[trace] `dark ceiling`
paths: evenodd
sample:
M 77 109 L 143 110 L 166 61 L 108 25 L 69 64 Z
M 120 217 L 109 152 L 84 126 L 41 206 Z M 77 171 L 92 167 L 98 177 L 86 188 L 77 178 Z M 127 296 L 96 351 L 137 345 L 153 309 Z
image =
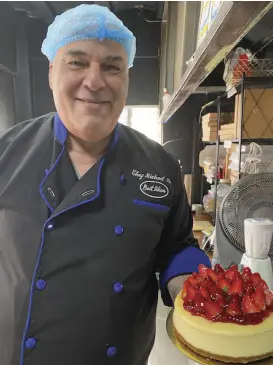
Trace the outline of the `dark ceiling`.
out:
M 71 8 L 81 4 L 96 4 L 108 7 L 112 12 L 117 13 L 121 11 L 133 9 L 137 9 L 144 17 L 148 14 L 148 18 L 147 21 L 154 21 L 162 19 L 164 5 L 164 1 L 88 1 L 84 2 L 80 1 L 73 2 L 67 1 L 11 1 L 10 3 L 15 10 L 20 11 L 25 11 L 30 18 L 38 18 L 42 19 L 47 23 L 52 23 L 56 15 L 58 15 Z

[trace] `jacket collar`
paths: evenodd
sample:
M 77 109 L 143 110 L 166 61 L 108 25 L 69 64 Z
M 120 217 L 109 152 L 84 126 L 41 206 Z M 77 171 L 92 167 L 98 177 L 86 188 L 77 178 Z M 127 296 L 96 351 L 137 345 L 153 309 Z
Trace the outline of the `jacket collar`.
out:
M 54 135 L 61 145 L 64 145 L 66 141 L 68 133 L 68 132 L 65 126 L 61 120 L 57 112 L 54 118 Z M 109 145 L 108 151 L 115 147 L 117 142 L 119 138 L 119 124 L 118 122 L 114 130 L 113 136 Z

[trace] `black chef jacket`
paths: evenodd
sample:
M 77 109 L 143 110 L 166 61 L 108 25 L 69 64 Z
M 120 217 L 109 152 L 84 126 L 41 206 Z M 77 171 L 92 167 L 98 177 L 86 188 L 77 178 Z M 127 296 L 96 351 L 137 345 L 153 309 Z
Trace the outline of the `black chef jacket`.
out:
M 0 135 L 0 345 L 0 365 L 144 365 L 152 348 L 155 332 L 155 318 L 158 287 L 155 273 L 159 271 L 163 299 L 166 305 L 171 304 L 166 287 L 169 280 L 178 275 L 195 271 L 199 262 L 209 265 L 208 257 L 196 247 L 191 235 L 192 221 L 177 162 L 156 143 L 130 128 L 117 124 L 111 143 L 104 157 L 78 180 L 65 147 L 67 131 L 57 115 L 50 114 L 17 125 Z

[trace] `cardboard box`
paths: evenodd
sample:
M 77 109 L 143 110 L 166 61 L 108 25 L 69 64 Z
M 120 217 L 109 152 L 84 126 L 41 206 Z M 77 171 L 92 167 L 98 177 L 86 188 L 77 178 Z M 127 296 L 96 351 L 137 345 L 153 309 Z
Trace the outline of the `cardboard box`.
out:
M 235 105 L 234 122 L 222 125 L 221 125 L 219 133 L 221 141 L 229 139 L 254 139 L 273 138 L 273 89 L 245 89 L 245 98 L 243 107 L 244 117 L 243 128 L 241 128 L 241 123 L 242 107 L 241 102 L 242 98 L 241 94 L 236 95 L 235 100 Z
M 221 141 L 230 140 L 236 139 L 236 131 L 234 127 L 234 123 L 233 123 L 231 124 L 230 124 L 222 126 L 219 132 L 220 139 Z
M 244 112 L 244 116 L 242 136 L 243 139 L 254 139 L 273 138 L 273 89 L 245 89 Z M 241 138 L 241 116 L 242 112 L 241 105 L 241 100 L 242 96 L 240 94 L 236 96 L 235 103 L 235 115 L 234 126 L 236 133 L 236 138 L 239 139 Z
M 216 132 L 212 132 L 209 134 L 204 134 L 202 138 L 202 141 L 205 142 L 209 142 L 216 141 L 217 139 L 217 134 Z
M 217 132 L 218 128 L 218 114 L 216 113 L 209 113 L 205 115 L 204 115 L 202 119 L 202 131 L 203 139 L 201 139 L 205 142 L 212 141 L 216 141 L 218 138 Z M 222 113 L 221 116 L 221 124 L 229 123 L 233 118 L 234 113 Z

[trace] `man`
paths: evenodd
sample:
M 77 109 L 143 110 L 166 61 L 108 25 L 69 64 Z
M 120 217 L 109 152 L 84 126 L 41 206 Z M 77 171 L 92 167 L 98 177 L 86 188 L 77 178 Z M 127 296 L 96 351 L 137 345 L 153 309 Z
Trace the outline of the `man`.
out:
M 145 365 L 154 342 L 157 293 L 156 271 L 160 272 L 160 286 L 165 304 L 173 305 L 166 285 L 173 288 L 173 299 L 181 287 L 181 276 L 196 270 L 199 263 L 209 264 L 208 258 L 196 245 L 191 233 L 192 221 L 177 162 L 158 145 L 137 132 L 117 123 L 126 101 L 128 86 L 128 68 L 132 66 L 135 52 L 135 37 L 108 9 L 94 5 L 83 5 L 70 10 L 58 17 L 50 27 L 42 49 L 49 59 L 49 83 L 52 90 L 57 112 L 21 123 L 1 135 L 0 142 L 0 246 L 1 250 L 0 281 L 0 339 L 1 365 Z

